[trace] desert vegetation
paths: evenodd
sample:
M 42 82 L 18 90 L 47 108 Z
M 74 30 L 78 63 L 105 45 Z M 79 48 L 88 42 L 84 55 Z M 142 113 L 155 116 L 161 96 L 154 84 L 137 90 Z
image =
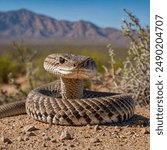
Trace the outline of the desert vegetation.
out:
M 144 105 L 148 105 L 150 102 L 150 67 L 149 63 L 150 59 L 150 39 L 149 28 L 147 27 L 142 27 L 139 22 L 139 20 L 129 11 L 124 9 L 125 13 L 129 16 L 129 21 L 127 21 L 123 19 L 124 26 L 122 28 L 122 32 L 123 32 L 125 36 L 129 37 L 131 41 L 125 61 L 120 62 L 122 63 L 118 67 L 118 63 L 115 59 L 115 52 L 111 45 L 110 44 L 108 45 L 110 60 L 110 67 L 106 67 L 104 66 L 105 71 L 103 81 L 103 86 L 105 86 L 109 91 L 112 90 L 124 92 L 129 93 L 131 93 L 133 97 L 136 101 L 136 103 L 142 106 Z
M 149 72 L 149 28 L 141 26 L 138 19 L 130 12 L 126 10 L 124 10 L 128 17 L 129 15 L 129 20 L 122 20 L 124 24 L 122 31 L 126 37 L 128 37 L 131 41 L 130 45 L 128 49 L 124 48 L 113 48 L 111 44 L 109 44 L 105 47 L 103 46 L 100 48 L 104 50 L 99 50 L 99 46 L 90 48 L 80 47 L 60 46 L 61 50 L 53 49 L 53 47 L 48 47 L 48 51 L 44 51 L 36 50 L 36 47 L 31 47 L 27 46 L 24 42 L 13 42 L 9 48 L 11 50 L 1 52 L 0 63 L 0 84 L 10 84 L 14 86 L 19 92 L 10 94 L 5 91 L 1 90 L 0 95 L 0 104 L 23 99 L 26 98 L 27 93 L 32 89 L 42 84 L 47 83 L 57 78 L 53 76 L 46 72 L 43 68 L 43 61 L 46 56 L 50 53 L 55 52 L 65 52 L 78 54 L 83 55 L 90 55 L 96 61 L 99 74 L 96 82 L 92 82 L 86 85 L 93 89 L 98 90 L 113 91 L 130 93 L 136 101 L 136 103 L 141 105 L 141 106 L 149 104 Z M 27 89 L 25 90 L 22 89 L 20 84 L 16 83 L 16 79 L 21 76 L 25 76 L 27 84 Z

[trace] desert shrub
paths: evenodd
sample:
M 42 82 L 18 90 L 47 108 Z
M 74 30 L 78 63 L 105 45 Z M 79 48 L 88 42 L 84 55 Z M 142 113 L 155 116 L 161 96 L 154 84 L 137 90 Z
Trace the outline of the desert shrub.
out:
M 115 58 L 115 53 L 110 44 L 108 45 L 110 60 L 111 67 L 109 68 L 104 67 L 106 72 L 105 74 L 104 83 L 107 88 L 111 90 L 119 91 L 129 93 L 131 93 L 136 102 L 141 105 L 145 105 L 149 104 L 150 100 L 150 67 L 149 63 L 150 57 L 149 51 L 150 51 L 150 40 L 149 28 L 147 27 L 142 27 L 139 22 L 139 18 L 138 20 L 132 13 L 127 10 L 124 10 L 128 16 L 130 21 L 125 21 L 127 20 L 123 19 L 124 26 L 122 28 L 122 32 L 123 32 L 125 36 L 129 37 L 131 41 L 128 51 L 128 55 L 122 65 L 122 67 L 118 68 L 115 67 L 116 62 L 114 58 Z
M 17 62 L 13 57 L 11 54 L 7 53 L 5 54 L 1 57 L 0 58 L 0 82 L 3 83 L 8 83 L 9 79 L 8 81 L 8 74 L 11 73 L 15 76 L 17 76 L 19 73 L 20 68 L 17 63 Z
M 8 62 L 8 64 L 5 64 L 3 62 L 2 67 L 3 69 L 8 69 L 9 71 L 6 71 L 6 77 L 9 82 L 11 85 L 14 85 L 17 90 L 18 90 L 18 93 L 13 93 L 11 94 L 5 91 L 0 91 L 0 97 L 2 98 L 0 99 L 0 103 L 7 103 L 11 101 L 18 101 L 19 100 L 25 99 L 30 90 L 32 90 L 35 87 L 35 84 L 37 83 L 38 80 L 36 79 L 36 73 L 38 71 L 38 66 L 36 66 L 33 61 L 37 54 L 37 51 L 31 49 L 28 47 L 22 42 L 21 43 L 16 43 L 16 42 L 14 42 L 12 43 L 12 46 L 14 48 L 14 51 L 6 58 L 5 55 L 3 55 L 4 60 L 6 60 L 4 62 L 6 62 L 7 61 Z M 21 88 L 21 85 L 17 83 L 15 79 L 16 79 L 16 76 L 15 76 L 15 68 L 13 69 L 14 71 L 13 72 L 11 67 L 10 68 L 6 66 L 10 66 L 10 65 L 7 65 L 10 64 L 9 62 L 12 62 L 12 65 L 17 66 L 17 68 L 20 75 L 25 76 L 28 83 L 28 88 L 27 89 L 23 91 Z M 14 59 L 15 61 L 10 61 Z M 12 56 L 12 59 L 10 58 Z M 10 60 L 9 62 L 7 60 Z M 13 62 L 15 62 L 15 63 L 13 63 Z M 16 64 L 16 65 L 13 64 Z
M 0 60 L 0 72 L 2 69 L 2 71 L 0 75 L 1 79 L 4 76 L 7 81 L 9 81 L 10 84 L 15 86 L 15 87 L 18 91 L 18 93 L 11 93 L 11 94 L 5 91 L 0 91 L 0 95 L 1 99 L 0 98 L 0 103 L 7 103 L 11 101 L 16 101 L 20 100 L 25 99 L 30 90 L 31 90 L 36 87 L 36 86 L 42 82 L 39 77 L 40 68 L 36 62 L 37 51 L 32 49 L 31 49 L 22 42 L 18 43 L 14 42 L 13 41 L 12 46 L 14 49 L 14 51 L 8 55 L 3 55 L 3 56 Z M 26 76 L 27 84 L 28 82 L 27 88 L 26 90 L 22 90 L 21 87 L 21 85 L 16 82 L 16 67 L 18 72 L 21 76 Z M 11 60 L 15 60 L 16 61 L 11 61 Z M 5 73 L 4 71 L 5 69 Z
M 46 56 L 41 53 L 40 53 L 36 50 L 32 49 L 27 46 L 22 42 L 19 43 L 13 42 L 12 45 L 15 50 L 15 53 L 13 54 L 17 60 L 17 62 L 20 66 L 21 65 L 20 69 L 22 73 L 22 75 L 25 75 L 27 79 L 28 83 L 28 91 L 33 89 L 41 84 L 47 83 L 52 80 L 54 75 L 51 76 L 51 75 L 44 70 L 43 65 L 44 60 Z
M 34 78 L 33 78 L 37 70 L 33 63 L 33 59 L 36 57 L 37 53 L 37 51 L 32 49 L 31 49 L 22 42 L 24 41 L 22 41 L 19 43 L 13 42 L 12 45 L 13 49 L 14 47 L 15 52 L 15 56 L 17 59 L 17 61 L 20 65 L 21 63 L 22 68 L 24 71 L 24 73 L 26 76 L 28 83 L 29 86 L 28 86 L 30 90 L 34 88 L 33 81 Z
M 133 96 L 139 104 L 146 105 L 144 104 L 149 104 L 150 98 L 150 38 L 149 29 L 148 27 L 144 28 L 139 23 L 139 21 L 133 14 L 126 10 L 125 11 L 128 15 L 130 17 L 131 21 L 132 22 L 128 23 L 124 20 L 125 26 L 123 29 L 123 33 L 131 39 L 131 43 L 128 52 L 128 56 L 123 69 L 123 77 L 124 77 L 121 83 L 121 86 L 128 92 L 134 93 L 133 94 Z M 132 25 L 134 25 L 136 29 L 137 33 L 137 39 L 133 38 L 133 34 Z M 131 26 L 128 24 L 132 24 Z

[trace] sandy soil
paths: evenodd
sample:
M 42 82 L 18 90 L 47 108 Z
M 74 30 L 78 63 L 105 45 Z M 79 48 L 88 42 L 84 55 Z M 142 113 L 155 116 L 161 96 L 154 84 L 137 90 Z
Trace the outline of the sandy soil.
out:
M 133 118 L 126 122 L 120 124 L 114 125 L 101 125 L 89 126 L 91 125 L 74 127 L 75 126 L 60 126 L 54 125 L 50 126 L 47 124 L 36 121 L 31 118 L 27 115 L 23 115 L 11 117 L 0 119 L 0 150 L 149 150 L 150 131 L 149 126 L 149 107 L 142 107 L 144 108 L 136 107 L 136 114 Z

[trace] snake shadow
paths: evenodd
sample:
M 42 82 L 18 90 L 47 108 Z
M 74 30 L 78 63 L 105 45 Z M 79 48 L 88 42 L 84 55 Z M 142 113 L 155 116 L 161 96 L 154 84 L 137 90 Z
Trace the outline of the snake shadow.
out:
M 132 127 L 139 126 L 146 127 L 150 125 L 150 119 L 144 116 L 135 114 L 132 118 L 128 120 L 123 122 L 113 123 L 103 124 L 103 126 L 127 126 Z

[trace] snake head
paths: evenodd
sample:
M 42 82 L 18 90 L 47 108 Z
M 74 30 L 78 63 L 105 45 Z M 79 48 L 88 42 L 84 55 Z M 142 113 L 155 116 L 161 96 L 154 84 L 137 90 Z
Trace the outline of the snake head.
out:
M 84 56 L 71 54 L 50 54 L 52 55 L 48 55 L 44 61 L 44 66 L 45 70 L 51 73 L 59 76 L 65 78 L 83 79 L 88 79 L 95 76 L 97 72 L 96 70 L 96 66 L 95 62 L 92 58 L 88 56 Z

